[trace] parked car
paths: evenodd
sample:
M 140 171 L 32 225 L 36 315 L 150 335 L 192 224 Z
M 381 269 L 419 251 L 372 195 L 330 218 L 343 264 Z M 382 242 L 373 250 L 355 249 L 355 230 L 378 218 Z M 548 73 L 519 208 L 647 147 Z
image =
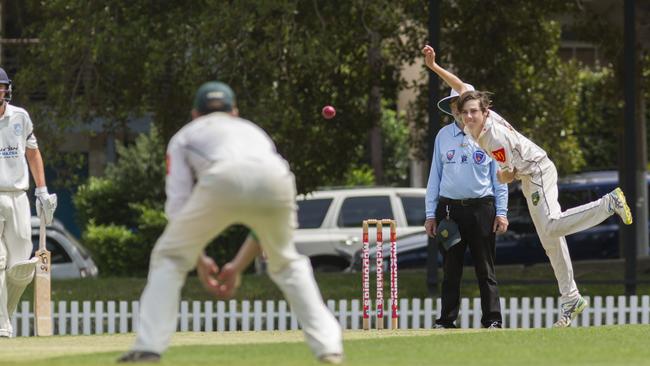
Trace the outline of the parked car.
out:
M 401 188 L 379 187 L 370 188 L 338 189 L 319 191 L 297 197 L 298 211 L 298 228 L 295 232 L 294 241 L 299 252 L 310 257 L 312 265 L 316 271 L 340 271 L 350 266 L 353 255 L 361 247 L 362 221 L 366 219 L 396 219 L 397 234 L 398 238 L 411 233 L 421 231 L 425 217 L 424 200 L 425 188 Z M 371 236 L 375 234 L 373 229 Z
M 522 264 L 526 265 L 548 261 L 527 209 L 526 201 L 518 184 L 510 184 L 508 220 L 510 224 L 507 232 L 496 237 L 496 264 Z M 595 227 L 567 236 L 567 244 L 573 261 L 596 259 L 619 258 L 618 232 L 620 219 L 615 215 Z M 559 180 L 558 184 L 560 204 L 563 210 L 595 200 L 614 189 L 618 183 L 618 176 L 616 171 L 603 171 L 572 175 Z M 422 268 L 426 266 L 428 238 L 426 232 L 422 231 L 399 239 L 397 244 L 398 260 L 398 269 L 414 268 Z M 361 270 L 361 254 L 359 250 L 353 257 L 351 270 Z M 389 263 L 389 248 L 384 245 L 384 266 L 387 271 Z M 471 253 L 467 251 L 465 258 L 465 265 L 472 265 Z M 375 258 L 377 252 L 371 239 L 370 257 Z M 374 271 L 374 261 L 370 260 L 371 268 Z M 650 188 L 650 174 L 647 179 Z M 438 262 L 442 261 L 439 255 Z
M 91 257 L 89 251 L 74 238 L 57 219 L 52 224 L 46 228 L 46 249 L 51 252 L 51 277 L 54 279 L 61 279 L 95 277 L 98 275 L 98 269 Z M 33 256 L 39 245 L 39 229 L 40 221 L 38 217 L 32 217 L 31 222 L 32 230 Z

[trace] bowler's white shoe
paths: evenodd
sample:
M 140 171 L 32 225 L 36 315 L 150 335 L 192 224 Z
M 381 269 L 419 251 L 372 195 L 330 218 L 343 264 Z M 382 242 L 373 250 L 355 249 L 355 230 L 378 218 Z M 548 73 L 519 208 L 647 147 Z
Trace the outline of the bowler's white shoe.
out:
M 633 221 L 632 215 L 624 194 L 622 190 L 618 186 L 616 189 L 609 193 L 611 199 L 610 202 L 610 210 L 612 210 L 621 217 L 622 220 L 625 225 L 630 225 Z
M 553 327 L 569 327 L 573 319 L 574 319 L 588 307 L 588 303 L 581 295 L 576 301 L 569 303 L 562 304 L 562 313 L 558 321 L 554 323 Z

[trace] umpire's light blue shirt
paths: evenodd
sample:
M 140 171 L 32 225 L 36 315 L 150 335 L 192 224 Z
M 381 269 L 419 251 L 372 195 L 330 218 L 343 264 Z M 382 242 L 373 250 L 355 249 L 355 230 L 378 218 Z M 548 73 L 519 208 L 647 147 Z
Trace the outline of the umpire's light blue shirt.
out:
M 461 199 L 478 198 L 488 196 L 495 196 L 496 216 L 507 216 L 508 191 L 507 184 L 499 184 L 496 174 L 498 168 L 496 162 L 487 155 L 472 139 L 465 135 L 455 122 L 441 128 L 435 140 L 434 150 L 431 168 L 427 186 L 425 202 L 427 219 L 435 217 L 435 213 L 440 196 L 452 199 Z

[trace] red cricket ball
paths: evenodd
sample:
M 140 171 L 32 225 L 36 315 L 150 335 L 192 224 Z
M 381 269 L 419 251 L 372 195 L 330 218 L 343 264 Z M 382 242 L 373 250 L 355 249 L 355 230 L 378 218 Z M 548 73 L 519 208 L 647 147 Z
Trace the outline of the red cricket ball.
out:
M 322 111 L 322 115 L 324 118 L 329 120 L 330 119 L 334 118 L 336 114 L 336 111 L 334 107 L 330 105 L 327 105 L 323 107 Z

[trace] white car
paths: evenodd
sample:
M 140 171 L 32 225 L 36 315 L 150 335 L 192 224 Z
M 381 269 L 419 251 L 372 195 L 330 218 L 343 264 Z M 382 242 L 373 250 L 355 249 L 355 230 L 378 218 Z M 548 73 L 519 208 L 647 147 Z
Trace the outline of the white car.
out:
M 98 268 L 92 259 L 88 250 L 79 243 L 64 227 L 59 221 L 55 220 L 52 224 L 46 227 L 46 249 L 51 252 L 51 277 L 54 279 L 61 279 L 95 277 L 98 275 Z M 40 221 L 38 217 L 31 218 L 33 250 L 32 257 L 39 246 L 39 229 Z
M 392 219 L 396 220 L 398 245 L 400 236 L 422 231 L 425 218 L 425 188 L 416 188 L 375 187 L 377 188 L 366 188 L 338 189 L 315 192 L 297 197 L 299 227 L 295 232 L 294 241 L 298 251 L 311 259 L 315 271 L 341 271 L 350 266 L 354 253 L 361 248 L 362 228 L 362 221 L 368 219 Z M 374 244 L 375 231 L 374 227 L 369 231 L 370 245 Z M 385 243 L 389 241 L 389 230 L 386 226 L 383 231 Z

